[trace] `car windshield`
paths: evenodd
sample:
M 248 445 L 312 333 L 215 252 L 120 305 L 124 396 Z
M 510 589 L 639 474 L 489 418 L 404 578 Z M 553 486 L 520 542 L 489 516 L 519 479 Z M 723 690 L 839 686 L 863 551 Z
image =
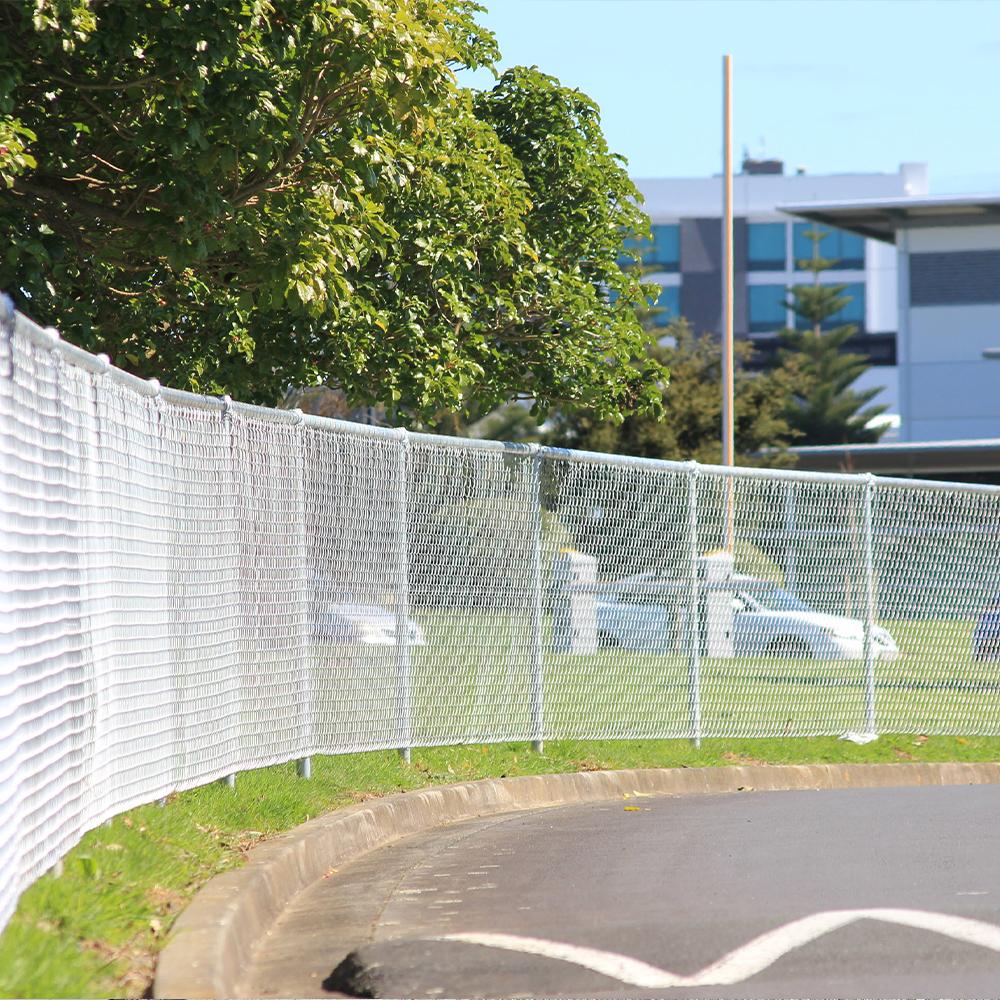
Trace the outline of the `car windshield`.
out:
M 759 590 L 755 589 L 750 592 L 751 598 L 758 604 L 767 610 L 780 611 L 810 612 L 812 609 L 792 594 L 785 590 L 776 586 L 768 586 Z

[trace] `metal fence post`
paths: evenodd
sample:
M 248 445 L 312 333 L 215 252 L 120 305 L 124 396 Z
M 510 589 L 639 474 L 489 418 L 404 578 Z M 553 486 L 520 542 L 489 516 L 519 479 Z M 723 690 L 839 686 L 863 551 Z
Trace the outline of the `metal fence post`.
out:
M 785 491 L 784 528 L 785 539 L 784 572 L 784 588 L 793 594 L 797 594 L 797 553 L 796 548 L 797 540 L 795 481 L 787 481 Z
M 300 570 L 300 611 L 301 619 L 299 661 L 298 707 L 300 750 L 305 745 L 311 749 L 314 743 L 313 696 L 313 680 L 314 676 L 311 641 L 313 605 L 313 590 L 316 585 L 309 572 L 309 567 L 314 564 L 310 556 L 310 538 L 308 530 L 308 487 L 307 474 L 308 452 L 308 433 L 306 429 L 303 411 L 297 408 L 291 411 L 296 417 L 296 431 L 300 462 L 299 475 L 299 506 L 297 523 L 300 551 L 297 563 Z M 298 776 L 305 779 L 311 778 L 311 757 L 305 756 L 296 760 L 296 768 Z
M 691 724 L 691 738 L 696 748 L 701 746 L 700 654 L 700 598 L 698 580 L 698 564 L 699 548 L 697 514 L 697 478 L 700 470 L 696 462 L 689 462 L 687 467 L 689 543 L 690 565 L 688 627 L 689 659 L 689 701 Z
M 864 653 L 866 675 L 865 686 L 865 700 L 866 734 L 874 736 L 876 732 L 875 670 L 873 634 L 875 611 L 874 563 L 873 554 L 873 509 L 874 475 L 867 473 L 864 480 L 864 558 L 865 588 Z
M 397 563 L 396 570 L 396 639 L 398 675 L 397 692 L 398 745 L 400 757 L 408 764 L 411 759 L 412 722 L 412 686 L 408 623 L 409 619 L 409 580 L 407 510 L 410 445 L 407 430 L 400 428 L 398 435 L 399 443 L 396 482 L 397 505 L 396 532 Z
M 543 613 L 542 544 L 541 452 L 538 445 L 530 445 L 529 472 L 532 485 L 533 516 L 532 547 L 532 600 L 531 611 L 532 645 L 531 664 L 533 749 L 541 754 L 544 749 L 543 735 L 544 731 L 544 684 L 542 642 Z

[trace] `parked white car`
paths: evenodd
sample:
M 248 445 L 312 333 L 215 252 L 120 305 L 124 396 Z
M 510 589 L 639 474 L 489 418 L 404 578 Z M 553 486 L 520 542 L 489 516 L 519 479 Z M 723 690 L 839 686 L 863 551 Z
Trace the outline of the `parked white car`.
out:
M 817 612 L 792 594 L 773 583 L 746 577 L 735 577 L 736 588 L 732 599 L 734 648 L 736 655 L 828 659 L 860 659 L 864 657 L 864 623 L 858 619 Z M 887 630 L 877 625 L 872 628 L 873 654 L 877 659 L 894 660 L 900 654 L 897 645 Z
M 344 644 L 396 645 L 398 620 L 395 609 L 387 606 L 356 601 L 339 601 L 320 605 L 314 616 L 313 635 L 321 641 Z M 412 618 L 406 618 L 405 646 L 425 646 L 426 639 L 421 627 Z
M 732 625 L 733 655 L 743 657 L 842 659 L 864 658 L 864 623 L 855 618 L 820 613 L 773 582 L 739 575 L 732 578 Z M 601 644 L 646 652 L 660 653 L 683 648 L 686 638 L 687 582 L 668 578 L 653 571 L 611 583 L 597 594 L 597 633 Z M 887 661 L 898 657 L 899 649 L 888 631 L 876 625 L 872 631 L 873 656 Z

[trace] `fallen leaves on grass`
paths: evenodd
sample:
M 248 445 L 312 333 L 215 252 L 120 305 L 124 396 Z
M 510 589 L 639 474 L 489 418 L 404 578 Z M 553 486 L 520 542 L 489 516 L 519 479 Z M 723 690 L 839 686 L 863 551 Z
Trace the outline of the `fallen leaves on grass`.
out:
M 146 893 L 147 899 L 158 913 L 169 915 L 179 912 L 187 903 L 187 897 L 178 891 L 161 886 L 157 884 L 151 887 Z
M 117 987 L 113 993 L 117 996 L 134 998 L 147 995 L 152 980 L 155 967 L 155 950 L 149 937 L 155 938 L 158 932 L 150 925 L 149 932 L 136 935 L 123 945 L 117 946 L 102 940 L 86 940 L 80 943 L 83 949 L 97 954 L 107 965 Z M 121 964 L 125 965 L 124 971 L 120 971 Z
M 388 793 L 381 791 L 350 790 L 346 794 L 351 800 L 357 803 L 361 803 L 373 799 L 383 798 Z
M 765 765 L 767 762 L 750 756 L 729 751 L 727 751 L 722 754 L 723 759 L 730 763 L 742 765 Z
M 892 749 L 895 756 L 900 760 L 909 761 L 914 761 L 918 759 L 915 756 L 906 751 L 894 746 Z
M 221 846 L 246 858 L 252 848 L 267 838 L 262 831 L 253 831 L 251 830 L 236 834 L 230 840 L 220 840 Z

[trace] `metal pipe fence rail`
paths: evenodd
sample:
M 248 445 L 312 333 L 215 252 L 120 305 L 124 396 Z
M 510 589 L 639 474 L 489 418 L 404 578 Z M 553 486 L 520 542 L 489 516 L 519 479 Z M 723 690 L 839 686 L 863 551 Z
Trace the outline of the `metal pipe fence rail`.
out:
M 0 926 L 10 917 L 20 892 L 92 828 L 125 809 L 250 768 L 297 759 L 305 775 L 311 754 L 519 740 L 799 736 L 881 732 L 1000 733 L 1000 612 L 997 608 L 1000 488 L 750 469 L 726 469 L 378 429 L 192 395 L 136 379 L 8 310 L 0 319 L 0 872 Z

